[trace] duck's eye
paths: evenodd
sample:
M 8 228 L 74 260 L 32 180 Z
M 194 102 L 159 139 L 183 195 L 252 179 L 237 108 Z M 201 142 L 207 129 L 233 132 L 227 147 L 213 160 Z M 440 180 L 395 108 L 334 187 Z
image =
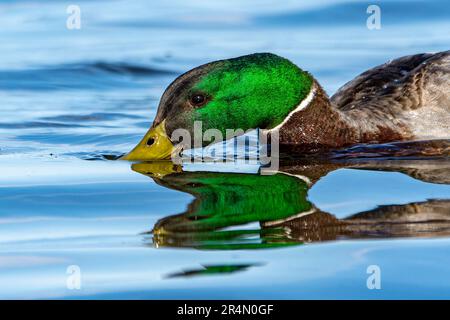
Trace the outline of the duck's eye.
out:
M 205 95 L 201 94 L 195 94 L 191 96 L 190 101 L 193 106 L 199 106 L 203 105 L 206 101 L 206 99 Z
M 153 145 L 155 141 L 155 139 L 154 138 L 150 138 L 148 139 L 146 144 L 149 146 Z

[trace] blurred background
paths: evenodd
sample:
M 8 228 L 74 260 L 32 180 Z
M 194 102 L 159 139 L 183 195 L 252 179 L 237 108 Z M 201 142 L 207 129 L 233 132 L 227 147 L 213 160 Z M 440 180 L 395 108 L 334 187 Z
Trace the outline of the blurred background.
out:
M 375 2 L 344 0 L 292 1 L 251 0 L 209 1 L 79 1 L 71 2 L 46 0 L 37 2 L 8 0 L 0 3 L 0 35 L 3 43 L 0 52 L 0 130 L 3 152 L 27 152 L 52 149 L 54 153 L 66 153 L 65 144 L 70 143 L 73 152 L 95 152 L 99 150 L 124 151 L 136 143 L 153 118 L 158 100 L 164 89 L 176 76 L 202 63 L 257 52 L 272 52 L 288 58 L 314 75 L 331 95 L 342 85 L 366 69 L 398 56 L 422 52 L 447 50 L 450 38 L 450 3 L 444 0 L 416 1 L 395 0 Z M 381 28 L 372 30 L 367 27 L 367 8 L 373 4 L 379 5 L 381 12 Z M 72 14 L 66 11 L 72 4 L 80 9 L 80 29 L 69 29 L 66 25 Z

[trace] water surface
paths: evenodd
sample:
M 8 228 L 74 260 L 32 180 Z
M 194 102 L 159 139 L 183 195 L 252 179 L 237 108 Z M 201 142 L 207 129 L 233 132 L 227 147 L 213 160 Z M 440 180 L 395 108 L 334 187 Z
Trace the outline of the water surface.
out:
M 272 52 L 286 57 L 312 73 L 330 94 L 364 70 L 394 57 L 426 51 L 448 50 L 450 39 L 450 9 L 446 1 L 381 1 L 382 29 L 374 31 L 366 29 L 366 1 L 275 2 L 271 1 L 195 1 L 188 5 L 185 1 L 132 1 L 97 1 L 78 1 L 82 12 L 82 29 L 66 29 L 66 4 L 53 1 L 7 1 L 1 3 L 0 33 L 2 41 L 0 79 L 0 298 L 332 298 L 447 298 L 450 294 L 450 181 L 448 142 L 356 147 L 332 154 L 332 162 L 294 156 L 283 162 L 279 172 L 271 176 L 260 176 L 254 168 L 240 167 L 240 172 L 215 172 L 162 164 L 134 164 L 111 160 L 134 147 L 153 120 L 162 90 L 179 74 L 204 62 L 256 52 Z M 369 265 L 380 266 L 382 290 L 369 290 L 366 285 Z M 67 268 L 74 264 L 81 269 L 81 290 L 67 288 Z

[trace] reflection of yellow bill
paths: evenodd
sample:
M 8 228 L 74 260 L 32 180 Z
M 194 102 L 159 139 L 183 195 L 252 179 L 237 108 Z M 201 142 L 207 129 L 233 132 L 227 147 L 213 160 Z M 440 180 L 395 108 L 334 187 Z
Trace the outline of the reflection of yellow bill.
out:
M 136 163 L 131 166 L 132 170 L 145 175 L 156 178 L 162 178 L 169 174 L 182 172 L 182 167 L 178 165 L 173 164 L 172 162 L 164 161 L 157 161 L 153 162 Z
M 143 138 L 134 149 L 127 154 L 121 157 L 120 160 L 140 161 L 163 160 L 170 160 L 173 154 L 176 150 L 166 133 L 165 126 L 165 120 L 155 127 L 150 128 Z

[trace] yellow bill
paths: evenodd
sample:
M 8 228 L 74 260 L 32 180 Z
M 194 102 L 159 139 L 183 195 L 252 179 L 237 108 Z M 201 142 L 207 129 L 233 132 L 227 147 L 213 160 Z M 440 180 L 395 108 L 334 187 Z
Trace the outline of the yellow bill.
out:
M 121 157 L 120 160 L 141 161 L 166 160 L 170 160 L 172 155 L 176 150 L 166 133 L 165 126 L 165 120 L 155 127 L 150 128 L 143 138 L 134 149 L 127 154 Z

